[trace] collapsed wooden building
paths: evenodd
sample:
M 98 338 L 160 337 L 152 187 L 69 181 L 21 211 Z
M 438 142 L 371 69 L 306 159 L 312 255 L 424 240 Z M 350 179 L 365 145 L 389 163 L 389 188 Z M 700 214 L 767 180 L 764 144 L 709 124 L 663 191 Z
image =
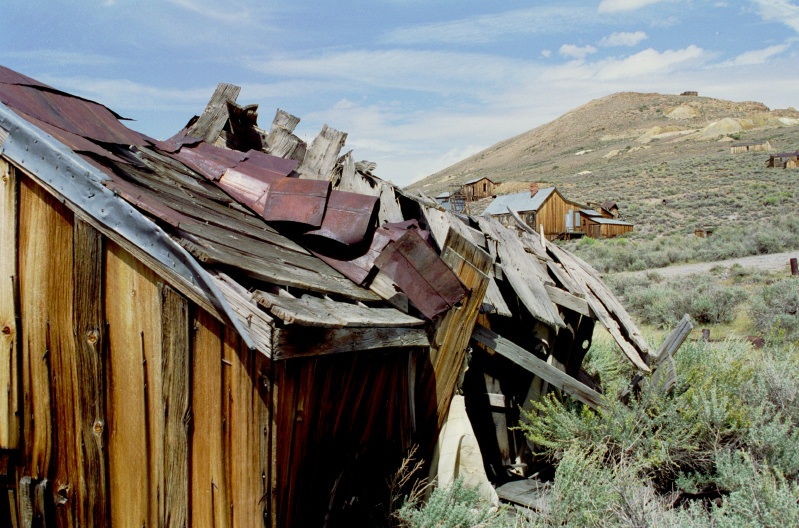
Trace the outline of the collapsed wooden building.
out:
M 238 105 L 236 86 L 220 85 L 202 115 L 168 141 L 158 141 L 125 127 L 111 110 L 0 66 L 0 171 L 2 175 L 0 316 L 2 320 L 0 419 L 0 476 L 9 493 L 0 503 L 0 521 L 15 526 L 353 526 L 385 506 L 384 483 L 411 447 L 418 444 L 428 461 L 456 390 L 462 390 L 489 477 L 498 484 L 513 477 L 507 471 L 529 453 L 518 433 L 496 424 L 514 425 L 520 405 L 555 389 L 596 407 L 602 396 L 577 379 L 597 321 L 607 328 L 631 363 L 649 372 L 652 352 L 629 317 L 591 267 L 542 237 L 526 232 L 519 236 L 492 218 L 457 216 L 422 197 L 412 196 L 373 175 L 374 165 L 340 153 L 347 135 L 326 126 L 309 146 L 292 133 L 299 119 L 278 109 L 269 131 L 258 128 L 256 107 Z

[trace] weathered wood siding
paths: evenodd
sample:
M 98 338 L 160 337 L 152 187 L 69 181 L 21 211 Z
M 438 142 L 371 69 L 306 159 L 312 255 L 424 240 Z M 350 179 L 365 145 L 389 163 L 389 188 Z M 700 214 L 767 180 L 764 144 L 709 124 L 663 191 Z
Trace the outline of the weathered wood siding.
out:
M 0 254 L 0 449 L 14 449 L 18 447 L 19 435 L 18 392 L 19 388 L 18 379 L 17 318 L 17 306 L 16 285 L 18 279 L 17 262 L 17 224 L 19 187 L 16 172 L 5 160 L 0 159 L 0 201 L 0 240 L 3 250 Z
M 17 514 L 22 523 L 44 514 L 43 526 L 178 526 L 219 527 L 277 525 L 272 517 L 274 474 L 272 366 L 267 356 L 247 348 L 236 333 L 193 302 L 121 246 L 103 236 L 32 179 L 3 165 L 3 206 L 0 222 L 0 237 L 19 252 L 7 251 L 0 265 L 8 280 L 0 288 L 0 314 L 3 318 L 3 360 L 11 366 L 2 370 L 7 389 L 0 405 L 0 449 L 17 449 Z M 16 446 L 18 416 L 22 417 L 23 444 Z M 17 360 L 15 344 L 17 334 L 23 337 Z M 22 397 L 16 402 L 15 382 Z
M 482 178 L 476 182 L 469 184 L 467 184 L 462 187 L 462 191 L 467 198 L 471 200 L 474 200 L 492 196 L 494 192 L 494 183 L 487 178 Z
M 543 223 L 545 236 L 550 240 L 556 238 L 556 236 L 566 231 L 566 225 L 565 216 L 570 210 L 576 212 L 585 207 L 581 205 L 567 200 L 556 190 L 550 196 L 541 206 L 538 210 L 535 220 L 536 224 L 535 229 L 539 232 L 539 226 Z M 581 217 L 581 225 L 583 220 Z

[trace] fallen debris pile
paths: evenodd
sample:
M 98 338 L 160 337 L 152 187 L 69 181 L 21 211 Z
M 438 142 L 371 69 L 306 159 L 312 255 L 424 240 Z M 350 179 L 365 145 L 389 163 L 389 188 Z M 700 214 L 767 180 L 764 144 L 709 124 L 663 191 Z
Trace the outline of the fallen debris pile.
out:
M 292 133 L 300 119 L 278 109 L 269 130 L 258 128 L 257 105 L 239 106 L 237 86 L 220 84 L 202 115 L 168 141 L 154 140 L 122 126 L 117 115 L 101 105 L 62 92 L 0 66 L 0 152 L 6 192 L 0 234 L 14 251 L 0 263 L 4 275 L 19 282 L 0 288 L 1 314 L 25 340 L 10 339 L 0 360 L 20 368 L 11 372 L 0 428 L 0 441 L 21 510 L 38 508 L 61 525 L 157 524 L 167 518 L 187 523 L 290 526 L 353 524 L 381 500 L 371 496 L 414 443 L 430 454 L 457 390 L 461 391 L 491 481 L 501 484 L 523 465 L 529 449 L 513 426 L 519 410 L 553 389 L 596 408 L 603 397 L 581 380 L 580 368 L 598 320 L 640 372 L 649 372 L 653 353 L 630 318 L 591 266 L 530 231 L 518 235 L 495 220 L 453 214 L 429 199 L 404 192 L 374 175 L 375 165 L 341 153 L 347 135 L 326 126 L 309 146 Z M 92 309 L 92 347 L 85 352 L 81 318 Z M 78 244 L 86 230 L 95 242 L 91 253 Z M 28 492 L 37 485 L 48 498 L 43 504 Z M 54 365 L 40 360 L 44 348 L 52 351 Z

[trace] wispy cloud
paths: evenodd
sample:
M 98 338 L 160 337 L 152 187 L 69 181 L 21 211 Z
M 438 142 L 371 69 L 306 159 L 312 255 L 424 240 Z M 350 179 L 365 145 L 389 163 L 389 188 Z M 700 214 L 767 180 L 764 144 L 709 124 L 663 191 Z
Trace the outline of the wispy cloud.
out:
M 415 45 L 430 43 L 466 44 L 483 43 L 520 34 L 552 34 L 576 27 L 584 27 L 600 23 L 594 11 L 588 8 L 569 6 L 544 6 L 527 9 L 514 10 L 490 15 L 484 15 L 444 22 L 403 27 L 392 30 L 384 36 L 383 41 L 388 44 Z
M 734 58 L 733 60 L 723 64 L 723 66 L 736 66 L 760 64 L 764 63 L 770 59 L 786 51 L 790 46 L 787 44 L 780 44 L 757 50 L 752 50 L 741 54 Z
M 571 63 L 552 70 L 548 73 L 554 79 L 561 78 L 579 78 L 606 81 L 612 81 L 624 79 L 632 80 L 637 78 L 663 74 L 682 69 L 691 69 L 698 68 L 712 59 L 713 55 L 693 44 L 683 49 L 660 52 L 652 48 L 647 49 L 624 58 L 608 58 L 593 62 L 579 63 Z
M 207 3 L 201 0 L 166 0 L 171 4 L 206 18 L 219 22 L 230 24 L 249 24 L 253 23 L 252 14 L 242 6 L 229 5 L 224 9 L 217 9 L 218 3 Z
M 598 12 L 605 12 L 609 13 L 614 12 L 632 11 L 640 9 L 644 7 L 669 0 L 602 0 L 598 7 Z
M 4 57 L 14 59 L 21 59 L 43 67 L 73 66 L 86 67 L 106 66 L 120 63 L 120 58 L 106 55 L 80 52 L 73 52 L 49 49 L 34 50 L 11 52 L 0 52 L 0 57 Z
M 583 46 L 581 47 L 576 45 L 570 44 L 565 44 L 560 47 L 559 52 L 562 56 L 568 57 L 576 59 L 584 59 L 587 55 L 596 53 L 597 49 L 590 45 Z
M 799 6 L 787 0 L 753 0 L 752 3 L 756 6 L 758 13 L 764 21 L 777 21 L 784 24 L 799 33 Z
M 613 47 L 624 46 L 631 47 L 636 45 L 648 38 L 646 33 L 642 31 L 637 31 L 635 32 L 615 32 L 608 36 L 601 39 L 598 44 L 604 47 Z

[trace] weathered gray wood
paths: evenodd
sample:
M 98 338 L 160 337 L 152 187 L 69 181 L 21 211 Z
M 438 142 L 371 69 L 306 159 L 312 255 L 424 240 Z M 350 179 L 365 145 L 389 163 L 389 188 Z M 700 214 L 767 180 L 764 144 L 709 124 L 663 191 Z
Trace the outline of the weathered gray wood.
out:
M 497 255 L 505 268 L 508 262 L 524 276 L 532 275 L 543 284 L 554 284 L 539 260 L 525 250 L 525 243 L 512 231 L 493 218 L 482 217 L 478 220 L 481 229 L 486 236 L 496 241 Z M 542 287 L 539 292 L 544 292 Z
M 213 143 L 217 139 L 229 117 L 227 105 L 227 102 L 235 102 L 240 92 L 240 87 L 230 84 L 220 83 L 208 103 L 203 113 L 193 125 L 187 130 L 190 136 L 198 137 L 209 143 Z
M 369 289 L 374 292 L 393 306 L 402 312 L 407 313 L 409 309 L 409 302 L 407 296 L 399 290 L 399 289 L 390 277 L 379 269 L 368 285 Z
M 681 320 L 667 337 L 652 357 L 653 362 L 652 365 L 656 365 L 665 358 L 675 353 L 683 343 L 694 327 L 691 321 L 691 317 L 686 313 Z
M 500 291 L 492 272 L 489 278 L 489 282 L 483 302 L 491 306 L 495 313 L 502 316 L 509 317 L 513 315 L 503 297 Z
M 379 199 L 378 220 L 380 225 L 387 223 L 402 222 L 404 218 L 402 211 L 397 200 L 394 186 L 381 180 L 374 178 L 377 182 L 380 189 Z
M 347 134 L 329 127 L 325 124 L 322 128 L 318 136 L 314 139 L 301 164 L 296 170 L 299 174 L 300 178 L 320 180 L 329 180 L 340 152 L 346 140 Z
M 405 314 L 393 308 L 372 308 L 305 295 L 300 299 L 283 297 L 260 291 L 256 291 L 253 297 L 259 304 L 268 310 L 276 317 L 280 318 L 284 324 L 337 328 L 342 327 L 399 327 L 420 326 L 424 325 L 424 321 Z
M 292 133 L 301 119 L 281 109 L 277 109 L 271 127 L 270 132 L 278 127 L 283 129 L 290 133 Z
M 252 294 L 240 286 L 233 279 L 221 273 L 211 277 L 226 299 L 231 308 L 249 333 L 252 340 L 255 344 L 257 350 L 268 357 L 272 357 L 272 335 L 273 321 L 271 317 L 258 307 L 257 303 L 252 298 Z
M 161 526 L 183 528 L 188 525 L 189 515 L 189 450 L 191 355 L 190 345 L 188 301 L 169 286 L 163 285 L 162 290 L 162 376 L 164 420 L 163 477 L 159 499 Z
M 76 380 L 75 395 L 78 403 L 80 439 L 83 450 L 81 478 L 76 480 L 80 487 L 79 521 L 82 526 L 100 527 L 109 525 L 108 462 L 105 447 L 106 432 L 105 369 L 104 353 L 105 347 L 105 327 L 103 279 L 104 251 L 103 236 L 88 224 L 80 219 L 75 219 L 73 230 L 73 278 L 75 286 L 73 293 L 73 312 L 75 320 L 76 358 Z
M 550 510 L 549 501 L 549 491 L 551 487 L 548 483 L 539 482 L 531 479 L 526 479 L 508 482 L 496 488 L 497 496 L 503 500 L 517 504 L 528 510 L 534 510 L 540 512 L 546 512 Z
M 569 293 L 554 286 L 548 285 L 544 285 L 546 291 L 554 304 L 567 308 L 588 317 L 592 317 L 592 313 L 588 304 L 585 300 Z
M 50 504 L 52 504 L 52 490 L 48 479 L 42 479 L 36 483 L 34 494 L 34 503 L 33 507 L 34 513 L 34 518 L 42 528 L 56 528 L 55 519 L 52 518 Z
M 554 244 L 547 243 L 548 249 L 570 274 L 575 284 L 579 286 L 593 314 L 608 331 L 625 354 L 636 367 L 645 372 L 651 371 L 641 354 L 645 356 L 649 355 L 649 349 L 645 342 L 646 348 L 641 349 L 637 342 L 628 338 L 630 329 L 626 328 L 627 335 L 622 334 L 619 322 L 611 316 L 606 307 L 595 295 L 587 283 L 590 278 L 586 272 L 573 260 L 571 255 Z M 632 326 L 637 332 L 637 327 Z
M 359 287 L 320 260 L 315 263 L 311 270 L 287 265 L 285 261 L 279 259 L 254 256 L 232 248 L 215 246 L 206 241 L 199 245 L 182 239 L 181 245 L 202 262 L 237 267 L 246 275 L 278 285 L 293 286 L 308 290 L 336 294 L 362 301 L 379 299 L 378 295 L 367 289 Z
M 277 360 L 380 349 L 391 348 L 427 347 L 430 343 L 425 330 L 418 328 L 343 328 L 337 329 L 302 327 L 291 329 L 275 328 L 275 356 Z
M 355 166 L 355 162 L 350 151 L 343 155 L 340 160 L 342 164 L 342 172 L 338 181 L 334 181 L 333 189 L 346 192 L 351 192 L 371 196 L 380 196 L 382 188 L 375 179 L 357 172 Z
M 515 344 L 481 325 L 476 324 L 472 336 L 475 340 L 490 348 L 523 368 L 545 380 L 555 387 L 564 391 L 592 408 L 596 409 L 602 406 L 602 395 L 556 368 Z
M 521 218 L 516 211 L 509 207 L 508 210 L 512 219 L 528 236 L 522 236 L 522 238 L 525 242 L 528 249 L 539 258 L 543 260 L 549 260 L 545 248 L 541 243 L 541 239 L 533 228 L 526 224 Z
M 19 523 L 21 528 L 33 528 L 34 524 L 34 503 L 35 483 L 30 476 L 23 476 L 20 480 L 18 488 L 19 494 Z

